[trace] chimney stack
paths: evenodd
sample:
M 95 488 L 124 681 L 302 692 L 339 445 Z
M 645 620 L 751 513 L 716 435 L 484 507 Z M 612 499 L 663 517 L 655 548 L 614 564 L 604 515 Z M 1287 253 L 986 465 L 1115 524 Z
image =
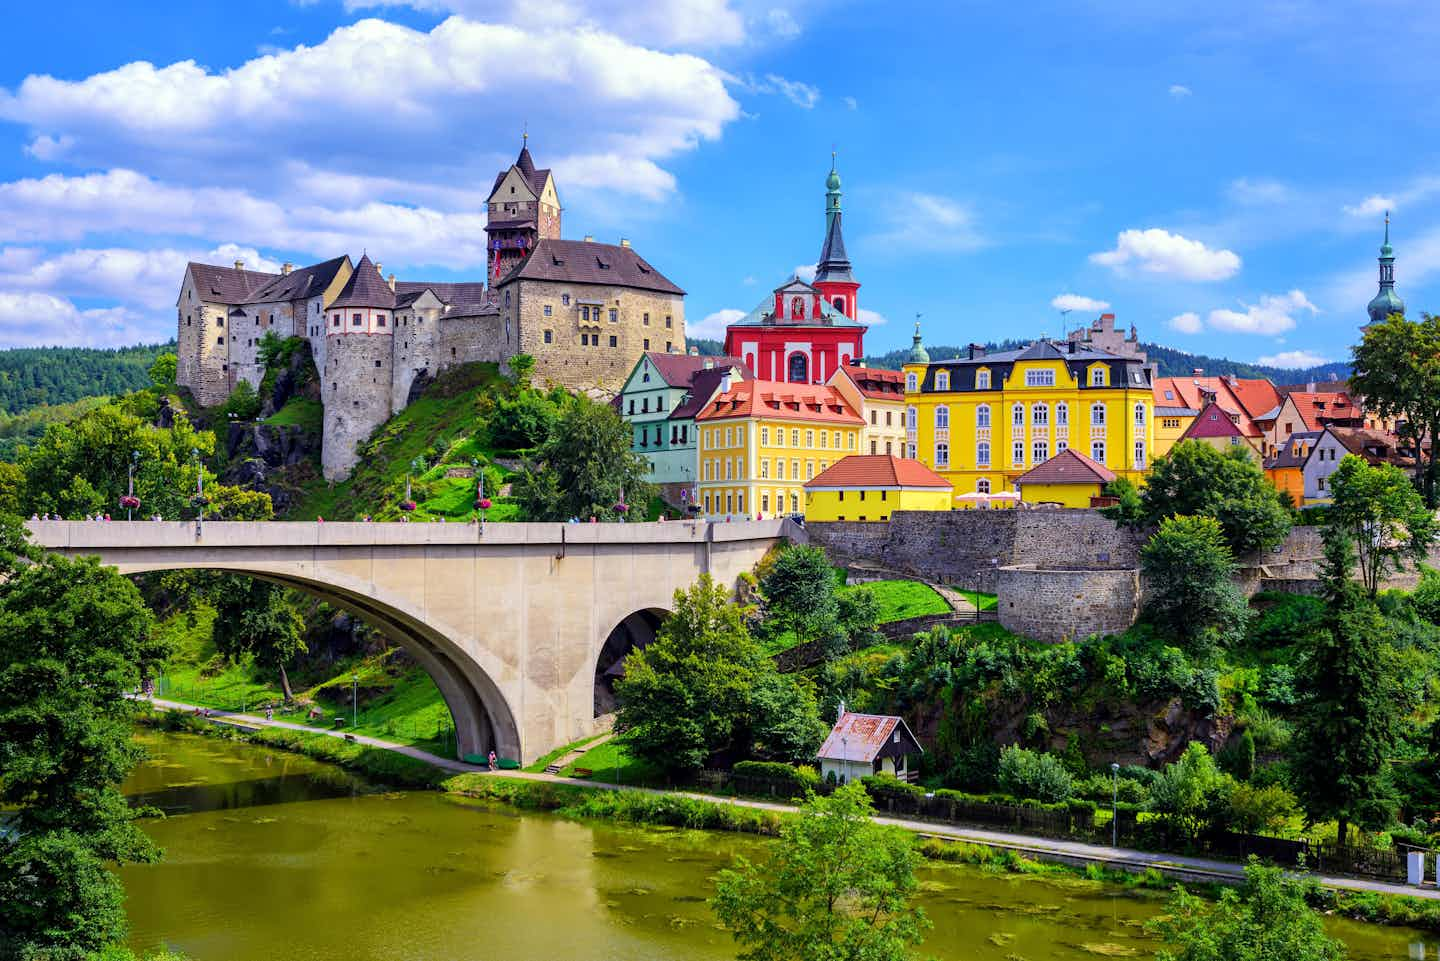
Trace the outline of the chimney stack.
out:
M 392 272 L 388 278 L 388 286 L 393 293 L 396 289 L 396 275 Z
M 375 262 L 375 268 L 377 272 L 382 278 L 384 277 L 383 264 L 379 262 Z
M 584 243 L 594 243 L 594 235 L 584 235 Z
M 721 394 L 727 393 L 731 390 L 732 382 L 732 376 L 731 372 L 727 371 L 722 378 L 720 389 Z
M 1204 369 L 1197 367 L 1192 369 L 1192 377 L 1200 377 L 1204 375 Z
M 294 264 L 288 261 L 282 264 L 281 271 L 282 276 L 290 275 L 294 268 Z
M 692 345 L 688 351 L 689 356 L 698 356 L 699 354 L 698 347 Z
M 243 271 L 245 268 L 245 261 L 242 259 L 238 259 L 234 261 L 234 269 L 238 271 Z
M 968 347 L 968 351 L 969 359 L 974 359 L 986 356 L 986 349 L 982 345 L 971 343 Z
M 1307 385 L 1306 389 L 1308 393 L 1314 393 L 1316 390 L 1316 383 L 1313 381 L 1309 381 Z
M 714 359 L 708 357 L 703 361 L 703 366 L 705 370 L 713 369 L 714 365 Z M 697 349 L 692 347 L 692 353 L 697 352 Z
M 629 239 L 621 237 L 619 242 L 620 246 L 624 248 L 629 248 L 631 245 Z

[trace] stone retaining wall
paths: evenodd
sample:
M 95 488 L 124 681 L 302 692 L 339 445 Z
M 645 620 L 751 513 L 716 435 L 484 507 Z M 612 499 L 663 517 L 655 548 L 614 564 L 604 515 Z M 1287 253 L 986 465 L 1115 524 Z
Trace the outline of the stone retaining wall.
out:
M 1122 632 L 1133 624 L 1138 613 L 1140 590 L 1138 570 L 1110 570 L 1041 568 L 1034 564 L 1000 567 L 997 572 L 998 615 L 1001 625 L 1012 632 L 1044 641 L 1054 642 Z

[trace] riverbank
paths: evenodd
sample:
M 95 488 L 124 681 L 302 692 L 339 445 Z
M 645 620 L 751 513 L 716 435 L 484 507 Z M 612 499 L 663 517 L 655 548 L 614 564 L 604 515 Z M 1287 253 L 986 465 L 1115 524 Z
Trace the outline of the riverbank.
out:
M 231 713 L 206 719 L 195 714 L 193 706 L 154 700 L 159 709 L 141 720 L 157 727 L 246 741 L 327 761 L 395 786 L 440 790 L 460 796 L 569 817 L 774 836 L 795 806 L 764 801 L 577 781 L 545 774 L 516 771 L 493 771 L 365 736 L 305 729 L 297 725 Z M 1019 874 L 1063 870 L 1091 880 L 1162 888 L 1176 881 L 1207 887 L 1237 883 L 1243 876 L 1243 865 L 1205 859 L 1145 852 L 894 818 L 876 817 L 877 822 L 907 829 L 923 838 L 922 853 L 933 859 L 985 865 Z M 1324 910 L 1366 922 L 1410 926 L 1440 933 L 1440 890 L 1408 888 L 1360 879 L 1307 875 L 1312 885 L 1310 900 Z

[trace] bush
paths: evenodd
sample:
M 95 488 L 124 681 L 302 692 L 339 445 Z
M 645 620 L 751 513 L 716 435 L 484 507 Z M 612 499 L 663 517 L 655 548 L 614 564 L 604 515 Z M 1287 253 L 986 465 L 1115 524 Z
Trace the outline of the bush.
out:
M 925 792 L 921 787 L 900 781 L 891 774 L 883 773 L 862 778 L 861 781 L 872 798 L 878 801 L 889 799 L 902 799 L 917 800 L 923 796 Z
M 1234 777 L 1242 781 L 1248 781 L 1254 775 L 1255 765 L 1256 741 L 1248 727 L 1238 735 L 1229 739 L 1219 754 L 1217 759 L 1222 769 Z
M 1019 797 L 1030 798 L 1053 803 L 1062 802 L 1070 798 L 1073 788 L 1072 778 L 1060 758 L 1011 745 L 1003 749 L 1000 756 L 997 781 L 1002 790 Z
M 818 788 L 820 781 L 819 775 L 815 768 L 810 766 L 796 766 L 779 762 L 746 760 L 736 763 L 731 770 L 735 778 L 753 782 L 759 782 L 788 797 L 799 797 Z M 760 785 L 744 785 L 750 787 Z

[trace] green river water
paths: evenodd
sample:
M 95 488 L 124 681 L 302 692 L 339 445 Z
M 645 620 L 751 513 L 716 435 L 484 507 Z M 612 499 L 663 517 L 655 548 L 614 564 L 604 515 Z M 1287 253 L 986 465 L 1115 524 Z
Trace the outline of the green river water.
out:
M 334 767 L 286 753 L 188 735 L 145 734 L 152 758 L 133 774 L 126 792 L 167 811 L 168 818 L 145 822 L 145 829 L 166 849 L 163 863 L 123 868 L 134 948 L 169 946 L 197 961 L 332 961 L 642 961 L 707 961 L 735 957 L 731 939 L 717 928 L 706 904 L 714 874 L 738 853 L 763 858 L 768 841 L 744 836 L 576 822 L 422 792 L 379 792 Z M 923 905 L 934 923 L 923 952 L 944 961 L 999 961 L 1153 956 L 1156 945 L 1142 925 L 1162 908 L 1162 897 L 1071 878 L 1041 878 L 994 873 L 970 866 L 928 865 L 923 869 Z M 1437 956 L 1440 936 L 1339 921 L 1333 926 L 1357 961 Z

